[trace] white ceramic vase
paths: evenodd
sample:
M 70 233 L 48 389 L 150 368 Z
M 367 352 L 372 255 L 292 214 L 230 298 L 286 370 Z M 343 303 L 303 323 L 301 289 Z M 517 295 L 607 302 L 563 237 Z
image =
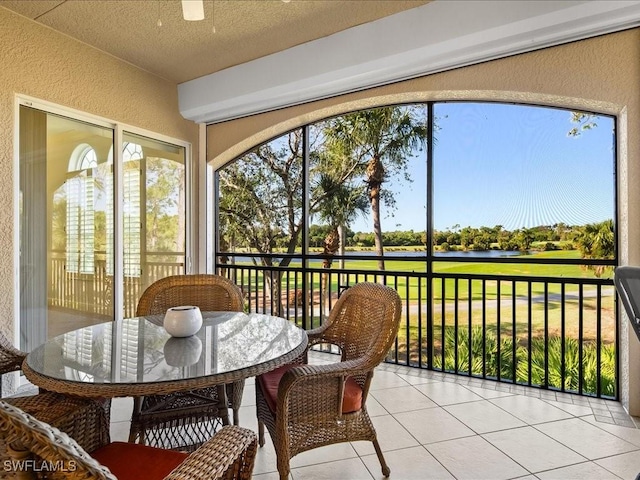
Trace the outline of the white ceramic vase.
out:
M 195 334 L 201 328 L 203 321 L 200 309 L 196 306 L 180 306 L 169 308 L 167 311 L 164 318 L 163 325 L 166 331 L 173 337 L 187 337 Z

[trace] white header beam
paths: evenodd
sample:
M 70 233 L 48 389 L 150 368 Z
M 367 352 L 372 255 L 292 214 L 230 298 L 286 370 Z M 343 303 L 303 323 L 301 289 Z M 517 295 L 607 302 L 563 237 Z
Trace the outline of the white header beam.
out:
M 640 25 L 640 0 L 627 1 L 607 0 L 565 1 L 530 0 L 436 0 L 431 3 L 353 28 L 178 85 L 180 113 L 186 118 L 199 123 L 213 123 L 324 98 L 497 58 L 634 27 Z

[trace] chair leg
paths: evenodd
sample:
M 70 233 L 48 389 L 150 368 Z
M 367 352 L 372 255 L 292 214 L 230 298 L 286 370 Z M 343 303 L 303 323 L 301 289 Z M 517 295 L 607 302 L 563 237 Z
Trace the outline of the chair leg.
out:
M 239 413 L 238 409 L 233 409 L 233 425 L 238 426 L 239 426 Z
M 287 473 L 279 472 L 279 476 L 280 480 L 289 480 L 289 475 L 287 471 Z
M 390 474 L 390 469 L 387 464 L 385 460 L 378 442 L 377 438 L 372 441 L 372 442 L 374 446 L 376 453 L 381 464 L 383 476 L 387 478 Z
M 130 430 L 128 442 L 131 443 L 135 443 L 138 436 L 142 436 L 142 433 L 139 428 L 139 414 L 141 410 L 142 401 L 144 397 L 133 397 L 133 403 L 132 416 L 130 426 Z M 144 444 L 144 442 L 141 438 L 140 443 Z
M 289 480 L 290 466 L 290 458 L 282 458 L 278 454 L 277 462 L 277 466 L 280 480 Z
M 216 386 L 218 397 L 218 415 L 220 416 L 223 425 L 229 425 L 228 404 L 225 385 L 218 385 Z
M 259 447 L 263 447 L 265 443 L 265 427 L 264 423 L 260 420 L 258 420 L 258 431 Z

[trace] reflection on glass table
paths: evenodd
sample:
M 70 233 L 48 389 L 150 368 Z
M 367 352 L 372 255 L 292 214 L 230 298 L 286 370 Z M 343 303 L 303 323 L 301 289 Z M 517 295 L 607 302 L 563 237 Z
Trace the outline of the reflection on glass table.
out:
M 163 350 L 166 363 L 171 366 L 180 367 L 184 367 L 192 365 L 198 362 L 202 352 L 202 342 L 196 335 L 188 337 L 174 337 L 170 338 L 165 342 Z
M 168 393 L 227 383 L 270 371 L 300 355 L 306 347 L 307 337 L 304 331 L 285 319 L 264 314 L 233 312 L 203 312 L 203 326 L 193 337 L 173 338 L 162 327 L 163 315 L 125 319 L 87 327 L 60 335 L 33 350 L 27 357 L 25 364 L 25 376 L 33 383 L 42 388 L 63 393 L 94 397 L 136 396 Z

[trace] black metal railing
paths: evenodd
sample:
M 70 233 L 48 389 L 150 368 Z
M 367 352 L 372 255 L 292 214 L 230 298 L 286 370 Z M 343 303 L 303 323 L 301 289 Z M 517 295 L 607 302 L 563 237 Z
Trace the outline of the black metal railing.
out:
M 612 280 L 587 276 L 581 277 L 469 273 L 448 273 L 438 269 L 438 261 L 433 259 L 431 272 L 415 272 L 303 267 L 305 258 L 298 258 L 286 267 L 258 265 L 243 261 L 216 264 L 216 271 L 230 278 L 243 289 L 247 310 L 279 314 L 308 330 L 320 325 L 341 292 L 349 286 L 362 281 L 382 282 L 396 289 L 403 300 L 403 315 L 398 338 L 386 361 L 398 364 L 559 391 L 606 398 L 618 398 L 618 336 L 615 293 Z

